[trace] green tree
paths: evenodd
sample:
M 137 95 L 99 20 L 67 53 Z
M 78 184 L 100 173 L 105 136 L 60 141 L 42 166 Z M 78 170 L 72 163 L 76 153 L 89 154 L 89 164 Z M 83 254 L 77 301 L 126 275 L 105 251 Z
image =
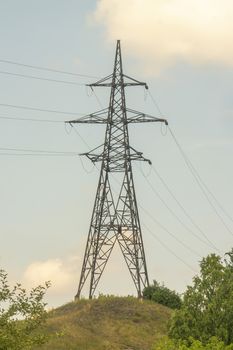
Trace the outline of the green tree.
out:
M 47 340 L 46 336 L 42 333 L 41 327 L 45 323 L 46 317 L 45 304 L 43 300 L 45 294 L 49 286 L 49 282 L 45 283 L 45 286 L 39 286 L 32 289 L 28 294 L 26 291 L 20 284 L 16 284 L 13 288 L 10 288 L 7 278 L 7 273 L 0 269 L 0 350 L 28 350 L 32 348 L 32 346 L 45 343 Z
M 149 286 L 144 289 L 143 294 L 144 299 L 148 299 L 173 309 L 180 309 L 182 302 L 180 297 L 176 292 L 171 290 L 163 285 L 165 284 L 160 284 L 155 280 L 154 280 L 152 285 Z
M 177 341 L 184 340 L 189 341 L 191 337 L 206 345 L 211 337 L 216 337 L 227 345 L 233 344 L 233 249 L 230 253 L 226 254 L 227 258 L 223 260 L 219 256 L 212 254 L 203 259 L 200 264 L 200 274 L 193 278 L 193 285 L 188 287 L 184 295 L 183 301 L 181 309 L 176 311 L 170 325 L 169 337 Z
M 199 340 L 195 340 L 191 338 L 190 338 L 188 342 L 184 341 L 175 341 L 171 339 L 165 337 L 151 350 L 233 350 L 233 344 L 229 345 L 226 345 L 215 337 L 210 338 L 208 342 L 205 344 L 201 343 Z

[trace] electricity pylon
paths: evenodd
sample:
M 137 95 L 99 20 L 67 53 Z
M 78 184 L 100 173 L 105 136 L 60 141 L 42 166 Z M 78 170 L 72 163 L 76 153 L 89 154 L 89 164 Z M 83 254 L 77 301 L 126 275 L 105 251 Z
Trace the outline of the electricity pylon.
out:
M 84 153 L 93 163 L 101 162 L 101 167 L 99 180 L 83 262 L 79 284 L 77 293 L 75 298 L 79 298 L 83 287 L 88 278 L 90 277 L 89 298 L 92 298 L 116 242 L 118 243 L 136 288 L 138 297 L 142 297 L 142 291 L 149 283 L 144 249 L 141 229 L 135 192 L 132 168 L 131 162 L 135 160 L 150 162 L 150 160 L 144 158 L 142 154 L 129 145 L 129 141 L 128 124 L 132 123 L 153 122 L 163 122 L 167 124 L 165 119 L 156 118 L 134 110 L 127 108 L 125 100 L 125 87 L 134 86 L 143 86 L 148 89 L 147 84 L 139 81 L 123 74 L 120 41 L 117 40 L 114 69 L 112 74 L 94 83 L 89 85 L 92 89 L 95 87 L 111 87 L 109 107 L 76 120 L 68 121 L 71 125 L 75 123 L 106 124 L 106 129 L 104 143 L 90 152 Z M 118 191 L 115 191 L 112 185 L 112 179 L 118 184 Z M 102 150 L 98 154 L 98 149 Z

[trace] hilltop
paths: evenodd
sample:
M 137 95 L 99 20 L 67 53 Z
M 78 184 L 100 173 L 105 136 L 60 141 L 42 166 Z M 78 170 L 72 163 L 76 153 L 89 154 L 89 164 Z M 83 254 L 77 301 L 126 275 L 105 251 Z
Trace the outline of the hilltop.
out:
M 132 297 L 114 297 L 110 296 L 106 297 L 101 296 L 97 299 L 89 300 L 84 299 L 76 302 L 71 302 L 49 312 L 49 316 L 46 328 L 46 333 L 62 332 L 62 336 L 51 340 L 45 345 L 38 348 L 45 350 L 150 350 L 152 345 L 162 336 L 166 334 L 166 326 L 171 314 L 171 310 L 161 305 L 148 301 L 141 301 Z

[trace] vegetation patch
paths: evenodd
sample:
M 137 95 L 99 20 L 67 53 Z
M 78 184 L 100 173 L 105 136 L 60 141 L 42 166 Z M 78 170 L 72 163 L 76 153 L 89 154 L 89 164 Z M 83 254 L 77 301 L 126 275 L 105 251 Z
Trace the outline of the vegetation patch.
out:
M 147 350 L 163 336 L 167 334 L 167 324 L 172 311 L 168 308 L 150 301 L 137 299 L 132 297 L 124 297 L 100 296 L 99 298 L 91 300 L 82 300 L 69 303 L 58 308 L 50 312 L 47 323 L 47 332 L 63 334 L 61 337 L 53 338 L 45 345 L 34 349 L 59 350 Z

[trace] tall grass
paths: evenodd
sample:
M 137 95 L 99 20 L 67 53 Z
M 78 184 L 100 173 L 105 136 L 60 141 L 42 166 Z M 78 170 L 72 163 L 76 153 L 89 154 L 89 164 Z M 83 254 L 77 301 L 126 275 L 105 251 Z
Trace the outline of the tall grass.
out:
M 133 297 L 100 296 L 99 298 L 91 300 L 82 299 L 76 302 L 72 302 L 64 305 L 50 312 L 46 330 L 48 334 L 56 332 L 61 335 L 50 340 L 50 342 L 39 349 L 48 350 L 146 350 L 150 350 L 153 344 L 164 335 L 166 334 L 167 324 L 171 314 L 171 310 L 167 308 L 149 301 L 141 301 Z

